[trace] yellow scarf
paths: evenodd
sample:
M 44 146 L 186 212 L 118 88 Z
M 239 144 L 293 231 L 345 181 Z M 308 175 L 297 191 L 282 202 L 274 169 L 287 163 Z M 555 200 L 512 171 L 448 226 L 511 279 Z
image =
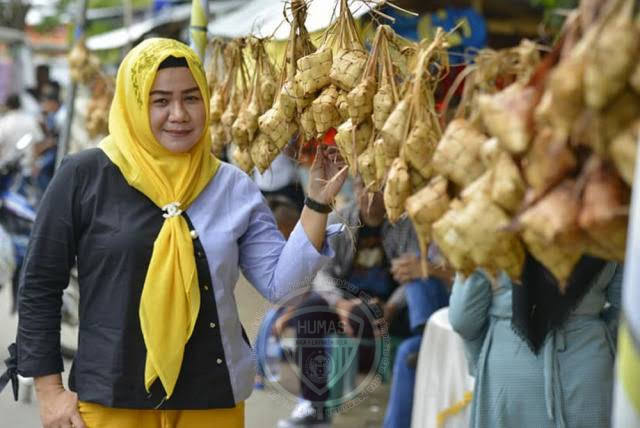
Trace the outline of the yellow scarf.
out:
M 219 167 L 219 161 L 210 154 L 211 142 L 208 126 L 204 127 L 200 140 L 189 152 L 177 154 L 170 152 L 158 143 L 151 130 L 149 116 L 149 96 L 159 64 L 169 56 L 184 57 L 200 90 L 206 110 L 206 123 L 209 122 L 209 96 L 207 83 L 201 62 L 193 51 L 185 45 L 174 40 L 155 38 L 143 42 L 129 52 L 119 67 L 116 82 L 116 89 L 109 116 L 109 134 L 99 146 L 118 167 L 129 185 L 143 193 L 160 208 L 177 201 L 181 210 L 186 210 L 210 181 Z M 181 215 L 166 218 L 154 244 L 153 251 L 143 287 L 139 310 L 140 323 L 147 351 L 145 371 L 145 387 L 147 391 L 158 377 L 170 399 L 181 368 L 185 346 L 193 331 L 200 307 L 200 299 L 193 245 L 187 222 Z M 159 209 L 158 216 L 164 214 Z

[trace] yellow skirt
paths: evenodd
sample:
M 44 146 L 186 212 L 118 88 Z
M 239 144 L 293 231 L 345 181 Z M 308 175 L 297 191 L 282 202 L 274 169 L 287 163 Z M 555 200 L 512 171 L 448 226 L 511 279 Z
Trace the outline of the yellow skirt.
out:
M 213 427 L 236 428 L 244 428 L 244 402 L 237 404 L 235 408 L 225 409 L 193 410 L 144 410 L 111 408 L 92 403 L 80 401 L 78 405 L 80 414 L 88 428 L 208 428 Z

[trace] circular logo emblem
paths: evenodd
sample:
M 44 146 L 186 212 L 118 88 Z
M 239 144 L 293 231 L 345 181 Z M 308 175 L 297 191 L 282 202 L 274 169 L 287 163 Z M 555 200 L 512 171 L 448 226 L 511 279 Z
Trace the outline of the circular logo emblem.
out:
M 329 353 L 324 350 L 317 350 L 310 355 L 305 362 L 304 373 L 313 383 L 322 383 L 328 380 L 333 370 L 334 365 L 333 360 L 329 354 Z

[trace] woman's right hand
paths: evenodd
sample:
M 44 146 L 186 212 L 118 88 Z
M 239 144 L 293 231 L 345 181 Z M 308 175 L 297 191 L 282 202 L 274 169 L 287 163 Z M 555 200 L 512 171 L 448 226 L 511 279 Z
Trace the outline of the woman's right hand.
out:
M 67 390 L 63 387 L 60 374 L 40 377 L 35 379 L 35 387 L 39 403 L 40 415 L 41 421 L 44 428 L 87 428 L 80 415 L 78 408 L 78 401 L 77 394 Z

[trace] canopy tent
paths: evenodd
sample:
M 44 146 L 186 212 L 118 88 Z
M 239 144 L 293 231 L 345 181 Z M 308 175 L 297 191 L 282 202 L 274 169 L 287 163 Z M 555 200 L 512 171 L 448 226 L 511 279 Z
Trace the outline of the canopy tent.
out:
M 86 43 L 89 50 L 103 50 L 119 48 L 125 46 L 127 43 L 134 42 L 153 30 L 158 27 L 169 23 L 182 22 L 188 23 L 191 15 L 191 4 L 185 4 L 165 9 L 152 17 L 134 24 L 128 28 L 121 28 L 94 36 L 88 38 Z M 210 13 L 213 17 L 217 14 L 223 14 L 238 7 L 244 3 L 244 0 L 225 0 L 223 1 L 210 2 Z
M 261 37 L 267 37 L 273 35 L 275 39 L 282 40 L 289 37 L 290 25 L 284 18 L 283 11 L 285 7 L 285 2 L 281 0 L 252 0 L 242 7 L 217 19 L 212 20 L 208 27 L 209 35 L 231 38 L 246 36 L 252 34 Z M 311 32 L 317 31 L 327 27 L 332 21 L 332 17 L 339 12 L 335 7 L 339 2 L 322 0 L 309 2 L 306 24 L 306 28 Z M 365 1 L 358 0 L 350 2 L 350 8 L 355 18 L 359 17 L 370 11 L 372 7 L 385 2 L 381 0 L 373 0 Z

